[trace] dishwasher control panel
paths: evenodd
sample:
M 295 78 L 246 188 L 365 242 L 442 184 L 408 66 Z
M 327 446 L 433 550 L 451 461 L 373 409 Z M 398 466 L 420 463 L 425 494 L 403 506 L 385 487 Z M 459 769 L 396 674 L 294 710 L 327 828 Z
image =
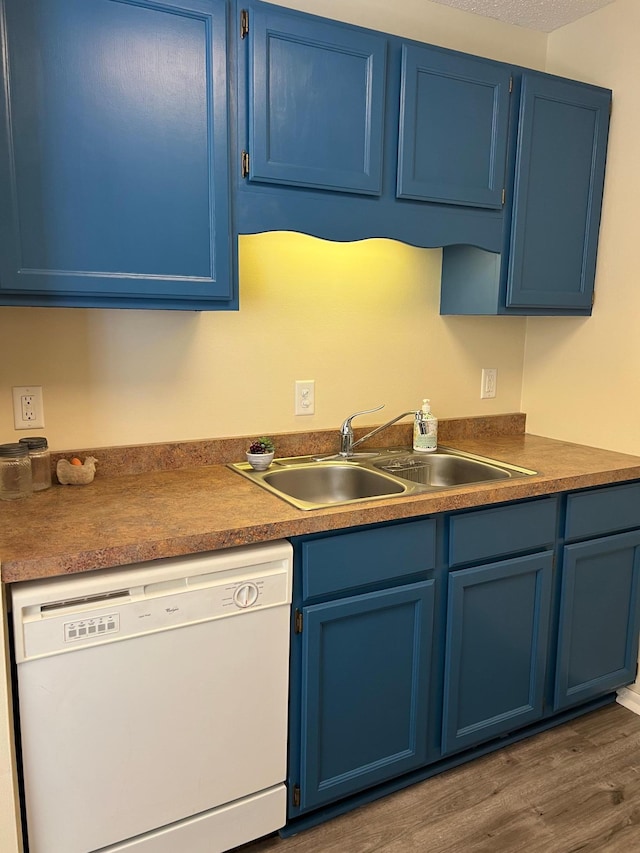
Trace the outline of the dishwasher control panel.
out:
M 216 620 L 235 619 L 274 607 L 289 606 L 291 599 L 291 560 L 275 558 L 254 565 L 209 572 L 202 563 L 200 572 L 171 575 L 154 570 L 136 571 L 110 577 L 110 589 L 83 589 L 82 583 L 58 585 L 52 588 L 65 594 L 55 597 L 53 592 L 44 600 L 28 600 L 26 584 L 22 594 L 14 596 L 14 614 L 17 661 L 75 652 L 91 646 L 122 641 L 143 635 Z M 130 583 L 121 583 L 126 578 Z
M 82 619 L 64 623 L 64 638 L 65 642 L 74 642 L 78 640 L 89 639 L 119 632 L 119 613 L 112 613 L 107 615 L 94 617 L 86 619 Z

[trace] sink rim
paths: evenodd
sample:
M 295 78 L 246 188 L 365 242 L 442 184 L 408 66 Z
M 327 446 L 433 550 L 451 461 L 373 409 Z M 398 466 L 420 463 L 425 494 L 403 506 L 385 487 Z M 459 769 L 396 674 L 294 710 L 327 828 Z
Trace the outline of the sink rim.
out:
M 434 453 L 417 453 L 410 447 L 396 447 L 369 451 L 366 456 L 343 458 L 335 455 L 327 456 L 312 455 L 276 458 L 268 468 L 262 471 L 253 470 L 248 462 L 229 463 L 228 467 L 281 499 L 301 510 L 326 509 L 370 501 L 388 500 L 422 494 L 435 493 L 460 488 L 467 488 L 490 483 L 498 487 L 515 479 L 538 475 L 538 471 L 460 450 L 440 444 Z M 386 479 L 402 487 L 402 491 L 322 503 L 318 503 L 297 498 L 272 485 L 265 477 L 280 470 L 308 470 L 310 466 L 326 468 L 334 466 L 364 469 L 382 479 Z M 497 479 L 481 479 L 471 482 L 447 485 L 425 485 L 382 470 L 378 466 L 386 459 L 397 459 L 403 455 L 427 460 L 431 456 L 451 456 L 480 462 L 508 473 L 508 477 Z
M 324 462 L 315 460 L 311 457 L 299 457 L 302 461 L 298 464 L 291 464 L 291 457 L 279 468 L 277 459 L 264 471 L 255 471 L 248 462 L 230 463 L 229 467 L 278 497 L 299 509 L 308 510 L 337 507 L 362 502 L 404 497 L 408 495 L 432 491 L 430 487 L 408 482 L 367 465 L 363 465 L 360 461 L 354 462 L 348 460 Z M 267 479 L 271 475 L 293 471 L 308 471 L 311 469 L 337 468 L 364 471 L 382 481 L 386 481 L 396 487 L 396 491 L 321 503 L 302 499 L 281 490 Z

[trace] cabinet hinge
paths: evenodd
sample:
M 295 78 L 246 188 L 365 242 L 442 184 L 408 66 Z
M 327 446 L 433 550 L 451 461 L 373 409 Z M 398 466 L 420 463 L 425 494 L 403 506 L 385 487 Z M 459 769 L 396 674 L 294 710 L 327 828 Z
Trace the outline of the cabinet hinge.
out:
M 296 608 L 294 616 L 294 633 L 301 634 L 303 630 L 303 615 L 301 610 L 297 609 Z
M 501 202 L 503 206 L 505 205 L 506 201 L 506 190 L 504 187 L 502 190 L 501 198 Z
M 510 76 L 509 87 L 509 93 L 512 93 L 513 89 L 513 76 Z
M 243 150 L 241 153 L 241 172 L 242 178 L 248 177 L 250 168 L 250 160 L 248 151 Z
M 294 807 L 299 807 L 301 799 L 301 791 L 299 785 L 294 785 L 293 790 L 292 803 Z
M 244 9 L 240 11 L 240 36 L 242 40 L 248 35 L 249 31 L 249 14 L 248 10 Z

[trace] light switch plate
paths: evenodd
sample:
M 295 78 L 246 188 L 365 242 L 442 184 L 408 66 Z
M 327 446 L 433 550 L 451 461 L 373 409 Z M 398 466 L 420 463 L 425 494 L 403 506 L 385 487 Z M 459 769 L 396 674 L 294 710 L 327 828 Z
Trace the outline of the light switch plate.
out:
M 297 380 L 295 383 L 295 415 L 313 415 L 315 411 L 315 380 Z

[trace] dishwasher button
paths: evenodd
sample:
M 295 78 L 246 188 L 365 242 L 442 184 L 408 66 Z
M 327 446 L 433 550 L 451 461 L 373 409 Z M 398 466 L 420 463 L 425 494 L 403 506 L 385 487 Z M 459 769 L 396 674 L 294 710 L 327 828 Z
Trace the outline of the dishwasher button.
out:
M 97 616 L 89 620 L 77 620 L 73 622 L 64 623 L 64 641 L 67 642 L 77 640 L 92 640 L 99 635 L 118 632 L 119 630 L 119 614 L 110 614 L 103 616 Z
M 257 601 L 259 592 L 255 583 L 249 582 L 245 582 L 238 586 L 234 592 L 233 598 L 237 607 L 242 608 L 247 608 L 253 605 Z

